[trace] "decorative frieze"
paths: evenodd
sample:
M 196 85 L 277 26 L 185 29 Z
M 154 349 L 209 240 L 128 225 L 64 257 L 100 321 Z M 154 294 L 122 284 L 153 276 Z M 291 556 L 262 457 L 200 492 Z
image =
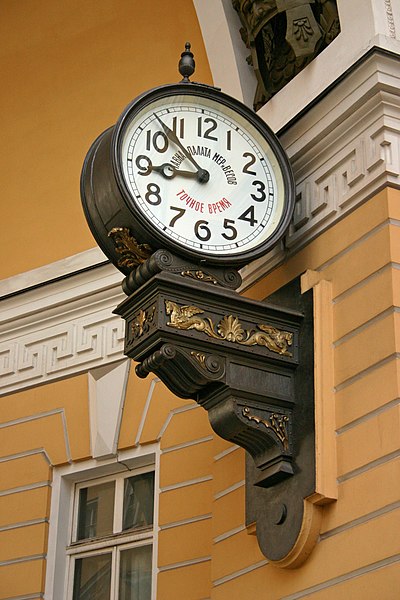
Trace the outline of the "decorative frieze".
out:
M 338 149 L 319 167 L 299 181 L 297 185 L 297 200 L 293 227 L 287 239 L 288 246 L 293 247 L 301 241 L 306 241 L 309 233 L 313 232 L 313 237 L 358 204 L 365 200 L 366 195 L 377 192 L 384 184 L 400 185 L 400 113 L 399 111 L 398 131 L 394 131 L 388 126 L 383 125 L 379 122 L 373 124 L 360 136 L 348 143 L 346 147 Z
M 0 395 L 6 394 L 82 372 L 123 359 L 124 323 L 111 312 L 123 295 L 120 286 L 121 275 L 110 265 L 104 265 L 98 268 L 97 278 L 92 275 L 82 279 L 82 275 L 44 286 L 3 302 L 0 324 Z M 81 301 L 84 294 L 85 302 Z M 77 279 L 81 281 L 79 286 Z

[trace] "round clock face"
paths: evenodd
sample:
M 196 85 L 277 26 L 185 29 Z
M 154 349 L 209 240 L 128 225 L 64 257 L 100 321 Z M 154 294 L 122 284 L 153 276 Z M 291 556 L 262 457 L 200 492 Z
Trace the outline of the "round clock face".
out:
M 167 240 L 174 247 L 192 255 L 229 262 L 244 255 L 255 257 L 257 248 L 263 249 L 286 229 L 291 213 L 287 198 L 290 191 L 290 168 L 283 164 L 287 160 L 271 133 L 249 118 L 245 111 L 236 109 L 233 101 L 230 105 L 206 96 L 188 92 L 163 96 L 126 113 L 118 128 L 117 158 L 124 186 L 135 213 L 160 242 Z

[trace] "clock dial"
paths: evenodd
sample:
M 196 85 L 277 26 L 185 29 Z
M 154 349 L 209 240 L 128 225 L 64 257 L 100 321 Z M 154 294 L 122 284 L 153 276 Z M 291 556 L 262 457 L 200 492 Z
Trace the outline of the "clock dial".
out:
M 139 214 L 160 239 L 168 238 L 174 246 L 204 257 L 232 258 L 253 251 L 275 236 L 287 214 L 287 197 L 280 159 L 265 138 L 265 133 L 242 113 L 231 106 L 204 95 L 193 94 L 189 92 L 154 99 L 132 113 L 128 111 L 120 124 L 117 137 L 117 160 L 122 172 L 122 181 L 134 211 Z
M 162 248 L 193 262 L 239 267 L 263 255 L 282 239 L 289 225 L 294 209 L 294 182 L 289 161 L 277 139 L 265 123 L 251 110 L 236 100 L 213 88 L 192 83 L 179 83 L 155 88 L 136 98 L 124 111 L 115 125 L 104 132 L 94 141 L 85 159 L 81 177 L 81 193 L 83 206 L 90 228 L 99 245 L 114 264 L 128 275 L 136 263 L 136 245 L 147 244 L 152 252 Z M 130 241 L 115 241 L 113 231 L 127 231 Z

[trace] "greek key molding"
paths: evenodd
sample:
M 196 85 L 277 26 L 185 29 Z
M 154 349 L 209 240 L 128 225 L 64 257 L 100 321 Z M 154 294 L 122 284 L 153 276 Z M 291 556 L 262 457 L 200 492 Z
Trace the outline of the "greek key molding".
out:
M 399 120 L 399 131 L 394 131 L 380 123 L 376 123 L 367 128 L 357 139 L 328 159 L 325 164 L 318 168 L 311 174 L 297 184 L 297 201 L 294 222 L 294 227 L 288 237 L 288 242 L 291 247 L 308 232 L 318 227 L 320 230 L 325 222 L 331 224 L 343 214 L 364 200 L 367 190 L 373 193 L 377 191 L 381 185 L 390 184 L 398 185 L 400 181 L 400 117 Z
M 98 268 L 96 276 L 92 272 L 65 279 L 62 283 L 57 282 L 3 301 L 0 322 L 0 396 L 82 372 L 123 359 L 124 322 L 117 316 L 111 313 L 123 296 L 120 286 L 121 275 L 110 265 L 105 265 Z

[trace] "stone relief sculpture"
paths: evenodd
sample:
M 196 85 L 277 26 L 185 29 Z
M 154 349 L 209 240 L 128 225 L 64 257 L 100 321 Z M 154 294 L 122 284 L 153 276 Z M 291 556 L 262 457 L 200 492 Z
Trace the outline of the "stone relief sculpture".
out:
M 258 82 L 254 103 L 255 111 L 264 104 L 327 47 L 340 31 L 340 26 L 336 0 L 232 0 L 233 7 L 238 12 L 243 26 L 240 31 L 243 41 L 251 52 L 247 60 L 253 66 Z

